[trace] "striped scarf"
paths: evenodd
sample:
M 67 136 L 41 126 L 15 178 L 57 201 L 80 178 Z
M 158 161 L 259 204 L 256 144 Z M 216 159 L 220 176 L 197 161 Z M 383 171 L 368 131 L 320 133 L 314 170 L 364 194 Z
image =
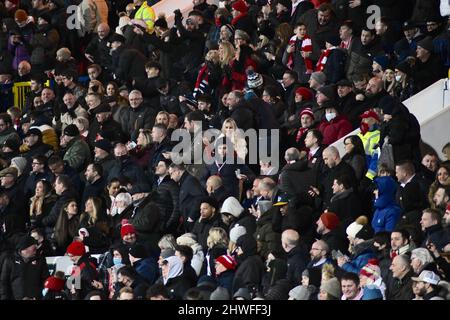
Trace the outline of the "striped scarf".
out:
M 302 41 L 301 47 L 300 51 L 308 52 L 312 52 L 312 42 L 309 36 L 305 35 L 303 39 L 298 39 L 296 35 L 294 35 L 289 41 L 289 45 L 295 44 L 298 41 Z M 312 60 L 308 58 L 304 58 L 304 63 L 307 70 L 307 73 L 311 73 L 313 70 L 313 65 Z M 294 53 L 290 53 L 288 58 L 287 67 L 292 70 L 293 69 L 294 59 Z

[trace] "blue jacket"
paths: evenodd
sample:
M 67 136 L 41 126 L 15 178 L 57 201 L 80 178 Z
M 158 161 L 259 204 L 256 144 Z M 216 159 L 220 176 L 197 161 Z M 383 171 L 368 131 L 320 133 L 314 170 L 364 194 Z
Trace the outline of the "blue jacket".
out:
M 371 249 L 370 241 L 366 241 L 355 247 L 356 252 L 352 259 L 348 262 L 344 264 L 341 268 L 347 272 L 350 272 L 358 274 L 361 269 L 367 264 L 370 259 L 376 258 L 376 255 L 372 248 Z
M 134 267 L 136 272 L 150 285 L 154 284 L 157 279 L 158 279 L 159 273 L 159 269 L 156 260 L 153 258 L 149 257 L 149 258 L 142 259 L 134 263 Z
M 372 227 L 375 233 L 383 231 L 387 231 L 389 232 L 393 231 L 401 215 L 401 209 L 395 201 L 395 196 L 397 188 L 397 184 L 393 178 L 389 176 L 384 177 L 379 177 L 375 179 L 378 191 L 378 199 L 376 199 L 374 204 L 375 210 L 372 221 Z

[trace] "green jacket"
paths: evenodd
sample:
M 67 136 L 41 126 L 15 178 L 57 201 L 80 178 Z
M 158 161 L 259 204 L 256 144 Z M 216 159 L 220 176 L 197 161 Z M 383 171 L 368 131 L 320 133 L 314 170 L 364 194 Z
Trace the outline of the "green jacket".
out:
M 90 163 L 91 157 L 90 150 L 88 145 L 85 141 L 80 138 L 82 137 L 76 137 L 68 143 L 67 149 L 64 155 L 63 160 L 68 162 L 70 166 L 79 172 L 85 169 L 86 165 Z

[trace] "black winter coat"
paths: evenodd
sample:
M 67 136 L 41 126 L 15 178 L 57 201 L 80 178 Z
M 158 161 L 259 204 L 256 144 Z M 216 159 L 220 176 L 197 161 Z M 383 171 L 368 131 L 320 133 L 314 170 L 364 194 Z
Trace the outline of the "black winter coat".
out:
M 287 274 L 286 278 L 294 284 L 297 285 L 301 284 L 302 273 L 306 267 L 309 262 L 309 256 L 307 251 L 305 247 L 301 244 L 294 248 L 289 252 L 287 254 Z
M 308 194 L 311 185 L 315 185 L 315 174 L 314 170 L 308 167 L 308 160 L 301 160 L 291 164 L 286 164 L 281 171 L 279 179 L 279 186 L 280 190 L 288 194 L 290 198 L 296 201 L 308 202 L 311 200 Z
M 172 181 L 169 176 L 166 176 L 158 186 L 158 181 L 155 181 L 155 189 L 158 195 L 156 202 L 159 208 L 163 225 L 163 231 L 168 232 L 172 230 L 178 226 L 180 214 L 179 199 L 179 195 L 180 189 L 176 182 Z
M 185 226 L 190 231 L 194 223 L 187 223 L 187 219 L 190 218 L 194 221 L 198 220 L 199 215 L 200 203 L 202 197 L 206 196 L 206 192 L 202 187 L 199 181 L 187 172 L 184 172 L 179 182 L 180 187 L 179 200 L 179 207 L 183 218 L 185 222 Z
M 193 227 L 191 232 L 195 234 L 198 242 L 206 252 L 207 244 L 207 240 L 209 233 L 210 229 L 214 227 L 220 227 L 226 230 L 226 227 L 224 223 L 221 218 L 221 214 L 217 211 L 213 216 L 208 219 L 200 219 L 196 221 Z
M 46 263 L 45 258 L 37 256 L 30 260 L 26 261 L 17 253 L 8 257 L 7 257 L 2 266 L 0 294 L 1 294 L 1 300 L 21 300 L 25 297 L 40 299 L 43 297 L 41 292 L 45 281 L 49 275 L 48 267 Z

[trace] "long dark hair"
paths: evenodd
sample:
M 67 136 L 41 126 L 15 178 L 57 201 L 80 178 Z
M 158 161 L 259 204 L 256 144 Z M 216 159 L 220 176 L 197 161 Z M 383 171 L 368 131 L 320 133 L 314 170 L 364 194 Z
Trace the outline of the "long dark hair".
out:
M 58 246 L 61 248 L 65 247 L 72 238 L 77 235 L 79 227 L 79 215 L 69 220 L 67 213 L 67 209 L 68 205 L 72 202 L 76 202 L 74 198 L 67 200 L 63 206 L 60 211 L 59 216 L 54 229 L 54 238 Z M 74 219 L 77 220 L 70 221 Z
M 355 155 L 360 155 L 364 157 L 365 157 L 365 152 L 364 147 L 361 140 L 358 136 L 354 135 L 353 135 L 346 137 L 344 140 L 344 144 L 345 142 L 345 141 L 350 140 L 354 147 L 352 151 L 348 154 L 346 154 L 345 153 L 344 158 L 350 158 Z

